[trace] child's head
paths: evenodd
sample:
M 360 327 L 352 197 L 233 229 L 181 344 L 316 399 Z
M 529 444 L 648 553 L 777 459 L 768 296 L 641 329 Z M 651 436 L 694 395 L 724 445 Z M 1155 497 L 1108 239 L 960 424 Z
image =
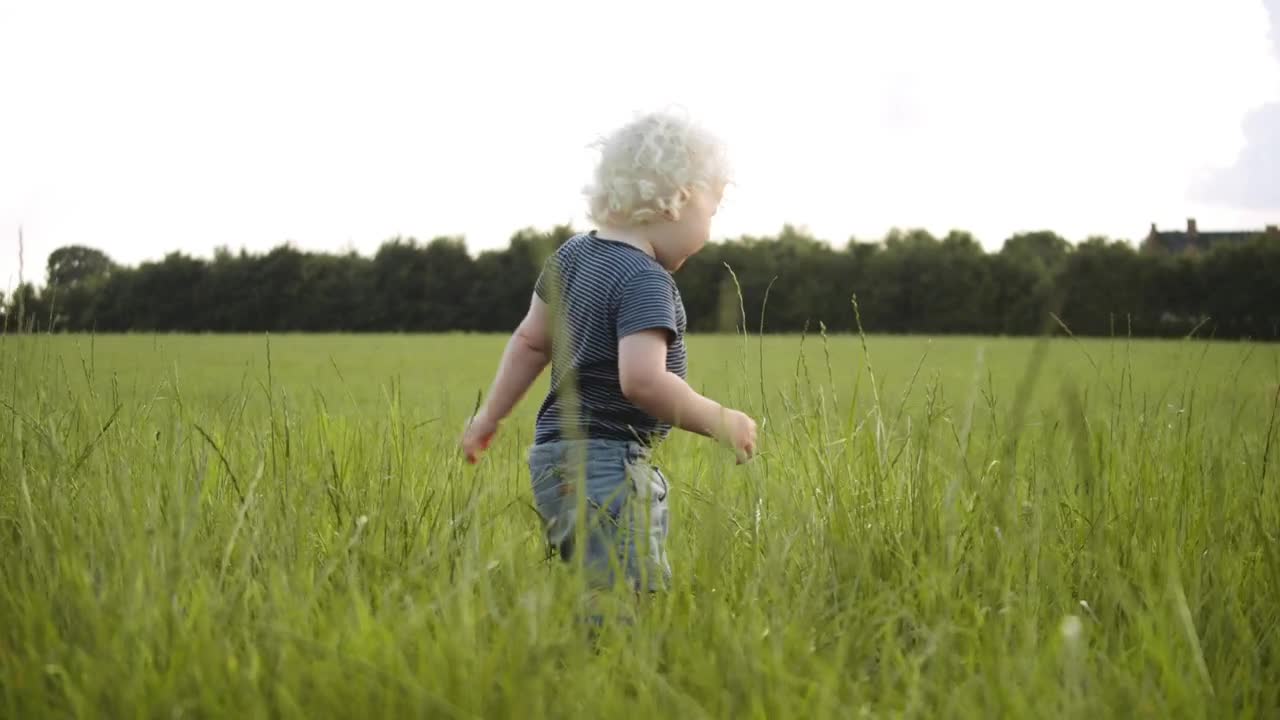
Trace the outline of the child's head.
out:
M 601 153 L 593 183 L 586 188 L 590 218 L 602 228 L 622 230 L 644 236 L 665 266 L 674 269 L 703 247 L 710 235 L 710 221 L 718 206 L 729 177 L 727 157 L 721 142 L 709 132 L 685 118 L 666 113 L 650 113 L 618 129 L 598 143 Z

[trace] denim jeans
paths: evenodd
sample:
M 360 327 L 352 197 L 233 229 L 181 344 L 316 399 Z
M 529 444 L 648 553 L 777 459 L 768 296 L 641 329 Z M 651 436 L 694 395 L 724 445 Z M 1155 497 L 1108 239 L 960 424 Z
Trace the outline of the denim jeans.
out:
M 545 536 L 551 550 L 566 562 L 575 562 L 580 547 L 589 585 L 595 588 L 610 588 L 621 576 L 633 591 L 658 591 L 668 588 L 671 572 L 665 548 L 669 525 L 667 497 L 670 488 L 664 475 L 651 461 L 649 450 L 641 443 L 599 439 L 541 443 L 530 448 L 528 457 L 535 506 L 542 519 Z M 579 528 L 579 509 L 585 511 Z

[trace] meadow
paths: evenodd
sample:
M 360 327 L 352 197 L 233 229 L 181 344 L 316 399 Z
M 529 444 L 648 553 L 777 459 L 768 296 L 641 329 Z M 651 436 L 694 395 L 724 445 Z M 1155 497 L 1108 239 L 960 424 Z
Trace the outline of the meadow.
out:
M 753 414 L 761 424 L 761 456 L 745 466 L 705 439 L 677 432 L 656 456 L 671 482 L 673 590 L 635 603 L 633 624 L 612 623 L 591 643 L 576 620 L 576 575 L 545 556 L 523 461 L 546 376 L 527 395 L 481 465 L 463 463 L 455 441 L 495 368 L 505 337 L 472 335 L 8 336 L 0 337 L 0 717 L 555 717 L 1007 717 L 1272 718 L 1280 716 L 1280 502 L 1277 462 L 1280 345 L 1245 342 L 823 336 L 692 336 L 690 380 L 696 388 Z

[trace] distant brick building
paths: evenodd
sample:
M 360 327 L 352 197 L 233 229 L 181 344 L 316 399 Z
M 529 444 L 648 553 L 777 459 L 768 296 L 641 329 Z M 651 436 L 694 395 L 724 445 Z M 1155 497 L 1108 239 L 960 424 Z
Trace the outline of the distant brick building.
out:
M 1142 244 L 1142 251 L 1147 252 L 1178 255 L 1203 253 L 1215 246 L 1246 243 L 1263 236 L 1280 242 L 1280 227 L 1270 224 L 1263 230 L 1241 231 L 1199 231 L 1195 218 L 1187 220 L 1186 230 L 1176 231 L 1160 231 L 1154 223 Z

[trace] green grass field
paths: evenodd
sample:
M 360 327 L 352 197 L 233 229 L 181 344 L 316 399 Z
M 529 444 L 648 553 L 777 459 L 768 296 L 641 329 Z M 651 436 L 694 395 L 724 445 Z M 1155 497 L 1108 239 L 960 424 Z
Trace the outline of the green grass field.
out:
M 468 336 L 241 336 L 8 337 L 0 346 L 0 717 L 719 717 L 1196 717 L 1280 717 L 1280 484 L 1277 480 L 1280 344 L 948 338 L 696 337 L 690 340 L 691 383 L 762 420 L 761 457 L 744 467 L 706 440 L 679 433 L 660 449 L 658 461 L 672 481 L 674 590 L 639 605 L 635 626 L 612 625 L 593 647 L 576 623 L 574 573 L 545 559 L 523 459 L 546 376 L 526 398 L 481 466 L 466 466 L 455 449 L 456 436 L 493 373 L 505 338 Z

